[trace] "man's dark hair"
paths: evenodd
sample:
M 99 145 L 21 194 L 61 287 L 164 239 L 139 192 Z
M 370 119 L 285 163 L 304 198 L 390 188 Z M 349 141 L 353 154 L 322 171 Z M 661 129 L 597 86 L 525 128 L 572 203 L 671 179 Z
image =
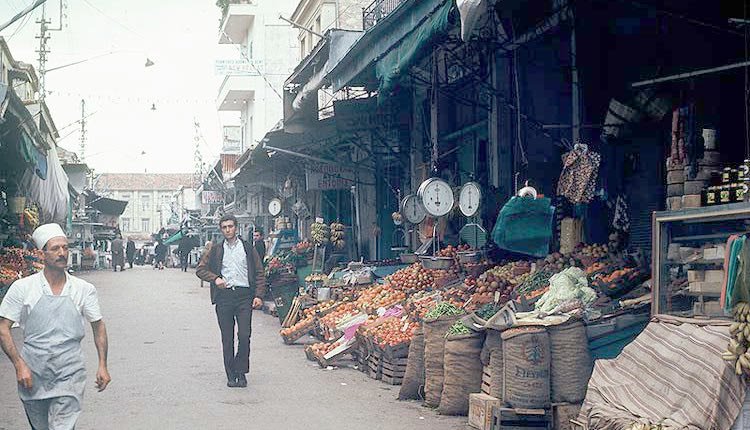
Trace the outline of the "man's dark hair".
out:
M 262 228 L 255 228 L 254 231 L 255 232 L 259 233 L 261 235 L 265 234 L 264 233 Z
M 226 221 L 232 221 L 234 224 L 234 226 L 237 226 L 238 224 L 237 218 L 234 215 L 230 214 L 225 214 L 227 215 L 222 216 L 219 222 L 219 225 Z

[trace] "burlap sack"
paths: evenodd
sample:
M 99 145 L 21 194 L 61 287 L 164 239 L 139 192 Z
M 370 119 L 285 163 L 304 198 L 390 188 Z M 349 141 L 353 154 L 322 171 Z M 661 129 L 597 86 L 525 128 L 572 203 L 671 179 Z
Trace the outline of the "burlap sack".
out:
M 438 409 L 439 413 L 446 415 L 467 415 L 469 406 L 469 393 L 479 393 L 481 389 L 483 367 L 480 357 L 482 349 L 484 333 L 474 333 L 470 334 L 449 336 L 446 340 L 444 350 L 444 377 L 443 388 Z
M 420 327 L 412 339 L 409 348 L 406 370 L 400 390 L 398 400 L 424 399 L 424 383 L 425 379 L 424 360 L 424 336 L 422 327 Z
M 551 401 L 555 403 L 578 403 L 584 399 L 589 379 L 592 373 L 593 365 L 588 346 L 588 341 L 584 324 L 579 320 L 573 322 L 547 327 L 550 341 L 551 360 L 550 373 Z
M 439 405 L 443 387 L 444 371 L 443 363 L 444 359 L 444 351 L 445 335 L 454 322 L 459 319 L 462 315 L 451 315 L 437 318 L 433 320 L 423 322 L 424 339 L 425 343 L 424 347 L 425 395 L 424 403 L 428 406 L 435 407 Z
M 504 389 L 503 400 L 513 408 L 544 408 L 550 404 L 550 347 L 549 336 L 544 328 L 536 327 L 523 327 L 506 330 L 502 334 L 503 345 Z
M 485 338 L 480 357 L 482 364 L 486 366 L 490 364 L 490 359 L 492 351 L 500 346 L 501 342 L 501 336 L 498 330 L 489 329 L 484 332 L 486 333 Z
M 503 392 L 504 388 L 503 384 L 504 380 L 503 353 L 502 346 L 502 342 L 500 342 L 498 347 L 492 350 L 490 358 L 490 362 L 489 366 L 491 374 L 489 394 L 490 395 L 503 401 Z

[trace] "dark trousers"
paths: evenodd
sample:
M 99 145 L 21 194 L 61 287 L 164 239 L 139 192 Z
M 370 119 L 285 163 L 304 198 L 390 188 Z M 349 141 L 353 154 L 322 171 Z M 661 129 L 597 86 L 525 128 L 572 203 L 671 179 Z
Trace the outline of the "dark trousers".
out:
M 239 288 L 235 290 L 223 289 L 217 290 L 215 298 L 216 304 L 216 312 L 222 339 L 224 365 L 227 376 L 230 377 L 234 374 L 245 374 L 249 372 L 249 362 L 253 296 L 250 288 Z M 235 353 L 234 340 L 235 322 L 237 326 L 237 348 Z
M 180 254 L 180 258 L 182 271 L 187 271 L 188 265 L 189 254 L 187 253 L 183 253 L 185 254 Z

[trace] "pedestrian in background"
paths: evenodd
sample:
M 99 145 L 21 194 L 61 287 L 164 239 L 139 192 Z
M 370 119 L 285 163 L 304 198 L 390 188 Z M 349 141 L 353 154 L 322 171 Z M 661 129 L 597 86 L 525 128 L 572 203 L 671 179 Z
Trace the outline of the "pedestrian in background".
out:
M 237 219 L 231 215 L 226 215 L 221 218 L 219 225 L 225 240 L 210 246 L 201 259 L 196 272 L 197 276 L 202 280 L 210 283 L 212 304 L 214 304 L 222 339 L 223 357 L 228 387 L 247 387 L 246 375 L 249 371 L 250 339 L 252 331 L 252 308 L 262 306 L 266 288 L 264 272 L 258 253 L 253 245 L 237 236 Z M 238 340 L 236 352 L 234 344 L 235 320 Z
M 114 271 L 116 272 L 119 265 L 122 271 L 126 270 L 125 269 L 124 244 L 121 235 L 118 233 L 115 238 L 111 243 L 112 265 Z
M 126 256 L 128 264 L 131 269 L 133 268 L 134 258 L 135 260 L 136 248 L 135 243 L 132 239 L 132 237 L 129 237 L 127 242 L 126 249 Z
M 264 241 L 263 234 L 263 230 L 260 228 L 256 228 L 253 232 L 253 245 L 262 261 L 265 257 L 266 253 L 266 247 Z
M 189 237 L 183 236 L 180 240 L 178 247 L 178 252 L 180 260 L 181 268 L 183 272 L 186 272 L 188 267 L 188 261 L 190 253 L 192 249 L 191 241 Z
M 166 257 L 168 249 L 166 243 L 165 245 L 161 239 L 159 239 L 154 251 L 155 252 L 154 267 L 156 269 L 162 270 L 164 269 Z
M 108 339 L 95 287 L 89 283 L 66 273 L 69 250 L 66 236 L 59 224 L 45 224 L 35 229 L 32 238 L 37 247 L 43 251 L 44 269 L 40 272 L 13 282 L 0 306 L 0 345 L 15 367 L 19 395 L 32 429 L 73 429 L 81 413 L 86 377 L 81 341 L 85 334 L 84 324 L 87 320 L 91 325 L 99 360 L 99 365 L 96 374 L 96 385 L 99 392 L 103 391 L 111 380 L 107 367 Z M 10 333 L 13 322 L 19 322 L 23 328 L 23 349 L 19 352 Z

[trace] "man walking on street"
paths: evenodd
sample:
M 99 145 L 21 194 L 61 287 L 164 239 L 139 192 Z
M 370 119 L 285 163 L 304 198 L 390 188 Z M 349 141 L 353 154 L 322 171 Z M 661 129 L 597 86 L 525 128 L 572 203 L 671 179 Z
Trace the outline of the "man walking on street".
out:
M 117 272 L 117 266 L 121 266 L 121 271 L 125 271 L 124 244 L 121 235 L 118 233 L 115 238 L 111 243 L 112 265 L 114 271 Z
M 264 272 L 260 259 L 253 245 L 237 236 L 237 219 L 231 215 L 226 215 L 220 219 L 219 226 L 225 239 L 221 242 L 211 246 L 201 259 L 196 272 L 197 276 L 202 280 L 210 283 L 211 297 L 212 304 L 216 305 L 216 312 L 222 339 L 223 355 L 228 387 L 247 387 L 246 375 L 249 371 L 250 339 L 253 306 L 258 307 L 263 304 L 262 298 L 266 289 Z M 236 353 L 234 345 L 235 319 L 236 321 L 238 343 Z
M 133 238 L 129 237 L 127 242 L 126 249 L 126 256 L 128 264 L 131 269 L 133 268 L 134 258 L 135 260 L 136 249 L 135 242 L 131 239 Z
M 192 249 L 191 241 L 189 237 L 183 236 L 180 240 L 178 247 L 178 253 L 180 258 L 181 268 L 183 272 L 187 272 L 189 256 Z
M 265 257 L 266 251 L 265 244 L 263 238 L 263 230 L 257 227 L 253 232 L 253 244 L 262 262 Z
M 31 238 L 44 254 L 44 270 L 38 273 L 16 281 L 12 284 L 0 306 L 0 345 L 15 367 L 19 394 L 32 429 L 47 430 L 73 429 L 80 415 L 86 377 L 81 342 L 84 335 L 84 321 L 90 322 L 99 359 L 96 375 L 96 385 L 99 392 L 103 391 L 111 380 L 107 367 L 108 340 L 105 325 L 102 319 L 96 289 L 90 283 L 65 273 L 68 257 L 68 240 L 58 224 L 45 224 L 35 230 Z M 11 327 L 14 322 L 19 322 L 23 328 L 23 347 L 19 354 L 11 335 Z

